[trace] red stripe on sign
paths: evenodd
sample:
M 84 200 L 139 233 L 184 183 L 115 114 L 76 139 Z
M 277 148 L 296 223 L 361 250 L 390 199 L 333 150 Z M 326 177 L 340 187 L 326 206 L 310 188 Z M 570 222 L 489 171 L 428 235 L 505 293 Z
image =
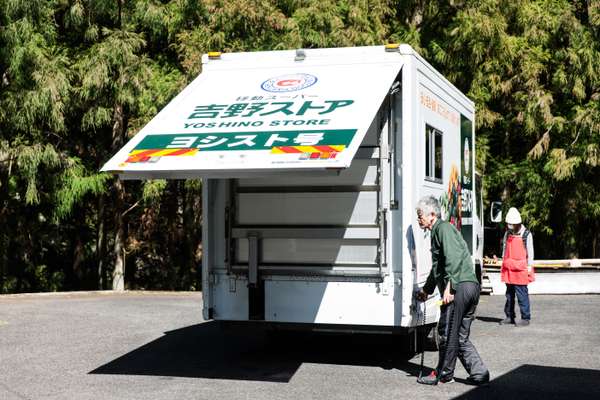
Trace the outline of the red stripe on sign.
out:
M 167 154 L 169 156 L 175 156 L 188 153 L 189 152 L 195 149 L 189 149 L 185 148 L 183 149 L 179 149 L 171 153 Z
M 300 150 L 290 146 L 281 146 L 277 148 L 286 153 L 303 153 Z
M 318 150 L 322 152 L 326 152 L 329 153 L 333 152 L 337 152 L 337 150 L 327 145 L 314 145 L 316 146 L 311 146 Z
M 320 157 L 320 153 L 314 152 L 316 153 L 311 153 L 310 158 L 311 159 L 318 159 Z
M 147 156 L 148 157 L 143 157 L 139 158 L 135 156 L 134 156 L 127 158 L 126 162 L 131 163 L 137 163 L 149 161 L 151 157 Z
M 131 160 L 135 160 L 145 158 L 149 155 L 151 155 L 158 150 L 152 149 L 150 150 L 148 150 L 137 153 L 129 156 L 128 161 Z

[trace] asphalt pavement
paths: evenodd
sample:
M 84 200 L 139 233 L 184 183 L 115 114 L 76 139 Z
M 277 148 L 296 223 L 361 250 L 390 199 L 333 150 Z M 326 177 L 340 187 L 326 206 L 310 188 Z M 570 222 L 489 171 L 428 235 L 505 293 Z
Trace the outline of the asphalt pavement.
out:
M 532 296 L 532 324 L 528 327 L 499 326 L 504 300 L 501 296 L 482 297 L 471 337 L 491 372 L 492 380 L 488 387 L 472 387 L 465 383 L 466 374 L 462 366 L 457 367 L 455 383 L 429 387 L 416 384 L 421 356 L 407 357 L 398 352 L 398 338 L 368 335 L 320 335 L 316 334 L 268 335 L 257 333 L 223 333 L 217 323 L 202 321 L 202 296 L 198 293 L 100 293 L 20 296 L 0 296 L 0 400 L 25 399 L 317 399 L 567 399 L 571 400 L 600 399 L 600 356 L 597 349 L 600 344 L 600 295 Z M 437 358 L 436 352 L 426 352 L 425 365 L 433 367 Z

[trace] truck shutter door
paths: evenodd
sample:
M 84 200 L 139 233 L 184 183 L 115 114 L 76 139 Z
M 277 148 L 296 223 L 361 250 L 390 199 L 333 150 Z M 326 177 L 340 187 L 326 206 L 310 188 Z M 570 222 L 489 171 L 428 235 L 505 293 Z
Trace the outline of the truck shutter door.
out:
M 233 268 L 245 270 L 248 264 L 249 244 L 248 236 L 257 235 L 259 239 L 259 267 L 262 275 L 277 274 L 306 276 L 376 277 L 380 277 L 379 250 L 380 243 L 379 208 L 379 150 L 377 146 L 377 134 L 367 136 L 349 168 L 342 170 L 338 174 L 272 178 L 266 179 L 235 179 L 232 194 L 233 209 L 232 218 L 232 252 Z

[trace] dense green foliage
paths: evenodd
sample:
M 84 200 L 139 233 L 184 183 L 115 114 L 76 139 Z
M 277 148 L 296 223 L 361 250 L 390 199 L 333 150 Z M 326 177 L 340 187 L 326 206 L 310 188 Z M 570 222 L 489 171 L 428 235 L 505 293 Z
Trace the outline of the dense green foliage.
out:
M 98 173 L 99 167 L 200 71 L 200 55 L 211 50 L 242 51 L 382 44 L 388 42 L 408 42 L 477 103 L 478 167 L 485 174 L 486 200 L 502 199 L 506 206 L 517 206 L 536 237 L 536 254 L 541 258 L 600 257 L 600 0 L 556 0 L 522 1 L 488 0 L 427 2 L 423 0 L 317 0 L 0 0 L 0 292 L 108 288 L 124 269 L 129 288 L 198 289 L 198 266 L 201 256 L 201 181 L 119 182 L 115 177 Z

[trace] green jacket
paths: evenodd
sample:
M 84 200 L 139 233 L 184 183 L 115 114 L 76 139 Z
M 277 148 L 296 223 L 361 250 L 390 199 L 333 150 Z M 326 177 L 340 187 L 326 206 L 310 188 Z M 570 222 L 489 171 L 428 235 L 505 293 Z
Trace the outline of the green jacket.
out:
M 434 224 L 431 231 L 431 240 L 432 268 L 423 289 L 427 293 L 432 294 L 436 284 L 442 295 L 449 279 L 454 290 L 459 282 L 478 282 L 475 274 L 471 256 L 466 243 L 458 230 L 448 222 L 438 219 Z

